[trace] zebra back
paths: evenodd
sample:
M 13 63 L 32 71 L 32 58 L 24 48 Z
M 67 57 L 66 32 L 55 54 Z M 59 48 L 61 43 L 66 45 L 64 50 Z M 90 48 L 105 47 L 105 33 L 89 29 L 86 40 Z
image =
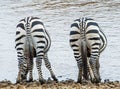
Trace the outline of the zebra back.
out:
M 44 25 L 41 20 L 37 17 L 27 17 L 23 19 L 22 19 L 17 26 L 16 37 L 16 41 L 15 39 L 16 44 L 15 48 L 18 50 L 20 49 L 20 45 L 23 44 L 24 44 L 27 51 L 31 53 L 27 53 L 29 54 L 33 54 L 32 55 L 28 55 L 32 57 L 33 56 L 35 57 L 36 56 L 35 51 L 36 47 L 34 46 L 37 44 L 42 43 L 40 44 L 45 44 L 44 51 L 45 54 L 49 49 L 51 44 L 51 40 L 49 35 L 47 31 L 44 26 Z M 38 40 L 38 39 L 36 40 L 36 38 L 39 38 L 43 40 Z M 22 39 L 25 38 L 25 39 L 23 42 Z M 35 40 L 36 42 L 36 43 L 35 45 Z
M 87 34 L 94 34 L 92 35 L 97 34 L 100 36 L 100 53 L 106 48 L 107 44 L 107 39 L 103 31 L 96 22 L 96 21 L 90 18 L 83 18 L 85 17 L 78 19 L 77 18 L 71 26 L 71 28 L 75 28 L 78 30 L 73 30 L 70 32 L 71 40 L 70 38 L 70 43 L 72 43 L 78 40 L 79 39 L 87 40 L 86 39 Z M 79 34 L 81 36 L 76 36 Z M 92 39 L 90 40 L 94 40 L 96 39 Z M 91 27 L 91 28 L 88 27 L 92 26 Z M 96 28 L 97 26 L 97 30 Z M 73 36 L 75 37 L 72 37 Z

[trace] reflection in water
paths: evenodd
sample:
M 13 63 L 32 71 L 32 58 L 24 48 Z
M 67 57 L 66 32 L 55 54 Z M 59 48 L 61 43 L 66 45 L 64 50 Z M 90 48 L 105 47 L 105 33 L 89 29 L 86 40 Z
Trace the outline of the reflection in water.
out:
M 119 40 L 120 36 L 120 30 L 119 32 L 120 26 L 119 27 L 120 21 L 120 13 L 119 8 L 120 10 L 120 4 L 119 0 L 67 0 L 3 0 L 5 1 L 1 1 L 0 6 L 0 37 L 1 40 L 0 45 L 0 51 L 1 49 L 0 56 L 1 60 L 0 61 L 0 80 L 7 79 L 12 81 L 15 82 L 17 74 L 18 69 L 17 68 L 17 61 L 16 52 L 14 48 L 14 39 L 16 27 L 15 27 L 18 21 L 22 18 L 28 16 L 37 16 L 41 18 L 50 34 L 51 35 L 52 43 L 49 53 L 49 59 L 51 62 L 53 69 L 58 77 L 59 80 L 64 80 L 70 78 L 74 79 L 75 80 L 78 78 L 76 77 L 78 73 L 77 66 L 75 59 L 74 59 L 72 51 L 69 45 L 69 36 L 70 26 L 74 19 L 84 16 L 93 18 L 97 21 L 105 33 L 107 37 L 108 41 L 108 45 L 106 49 L 102 54 L 100 58 L 101 68 L 101 75 L 102 79 L 119 80 L 120 80 L 120 72 L 117 70 L 120 70 L 120 59 L 119 61 L 120 55 L 120 44 Z M 45 68 L 43 64 L 43 72 L 45 76 L 44 77 L 48 78 L 50 75 L 46 68 Z M 34 75 L 35 79 L 38 78 L 37 74 L 36 67 L 34 67 Z

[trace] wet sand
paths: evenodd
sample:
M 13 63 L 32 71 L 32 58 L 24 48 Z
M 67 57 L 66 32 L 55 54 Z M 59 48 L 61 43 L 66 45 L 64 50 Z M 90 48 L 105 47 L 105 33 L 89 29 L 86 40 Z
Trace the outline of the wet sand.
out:
M 1 81 L 0 84 L 0 89 L 120 89 L 120 82 L 116 81 L 112 82 L 108 82 L 95 84 L 89 83 L 85 84 L 85 83 L 82 84 L 74 82 L 75 81 L 68 80 L 66 81 L 62 81 L 57 83 L 52 81 L 53 82 L 49 82 L 49 80 L 46 84 L 42 84 L 42 86 L 39 82 L 35 81 L 30 83 L 22 83 L 14 84 L 9 81 Z

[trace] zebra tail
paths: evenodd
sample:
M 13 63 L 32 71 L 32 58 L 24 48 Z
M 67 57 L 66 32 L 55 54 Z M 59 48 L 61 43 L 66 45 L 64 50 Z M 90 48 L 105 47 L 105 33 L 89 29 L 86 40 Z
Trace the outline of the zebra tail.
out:
M 85 41 L 83 39 L 81 42 L 81 51 L 83 64 L 83 76 L 87 81 L 88 79 L 88 72 L 87 59 L 87 46 Z
M 30 36 L 31 37 L 27 37 L 28 44 L 27 45 L 27 49 L 28 47 L 27 51 L 30 62 L 34 56 L 35 52 L 35 50 L 32 46 L 32 37 Z

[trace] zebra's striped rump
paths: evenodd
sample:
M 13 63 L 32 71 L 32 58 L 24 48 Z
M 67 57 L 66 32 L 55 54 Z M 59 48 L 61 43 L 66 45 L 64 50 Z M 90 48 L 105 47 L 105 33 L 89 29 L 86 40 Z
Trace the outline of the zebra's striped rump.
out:
M 50 62 L 49 61 L 47 57 L 47 53 L 50 47 L 51 43 L 50 37 L 47 31 L 44 26 L 44 25 L 40 19 L 36 17 L 27 17 L 23 19 L 22 19 L 17 26 L 16 37 L 15 41 L 16 45 L 15 47 L 17 51 L 18 60 L 19 66 L 19 71 L 18 75 L 17 82 L 19 81 L 23 81 L 24 79 L 26 80 L 28 72 L 29 72 L 29 81 L 32 81 L 33 79 L 32 75 L 33 65 L 33 58 L 36 57 L 36 63 L 38 71 L 39 77 L 40 82 L 43 82 L 44 80 L 42 76 L 41 66 L 42 62 L 43 59 L 44 61 L 46 66 L 49 70 L 53 79 L 56 80 L 57 80 L 51 68 Z M 23 75 L 23 79 L 22 77 Z
M 89 18 L 82 18 L 80 19 L 76 19 L 72 25 L 71 24 L 70 39 L 70 43 L 71 47 L 73 50 L 75 59 L 76 59 L 78 66 L 79 71 L 78 78 L 78 82 L 81 82 L 82 79 L 89 80 L 87 79 L 91 78 L 92 82 L 100 82 L 99 65 L 99 57 L 101 52 L 105 49 L 107 44 L 107 40 L 105 35 L 98 25 L 93 19 Z M 84 47 L 86 48 L 83 48 Z

